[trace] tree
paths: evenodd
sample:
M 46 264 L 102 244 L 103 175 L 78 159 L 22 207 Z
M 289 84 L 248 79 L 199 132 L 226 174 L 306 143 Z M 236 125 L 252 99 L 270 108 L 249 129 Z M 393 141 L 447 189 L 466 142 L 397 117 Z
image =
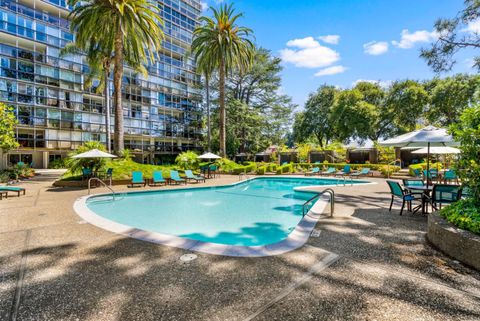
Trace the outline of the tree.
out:
M 224 157 L 226 153 L 226 135 L 225 124 L 226 120 L 225 107 L 225 90 L 226 74 L 231 73 L 235 68 L 242 72 L 246 71 L 252 63 L 254 50 L 254 46 L 249 37 L 252 32 L 251 29 L 237 25 L 237 20 L 244 14 L 236 14 L 232 4 L 228 5 L 226 4 L 221 6 L 219 10 L 212 8 L 213 14 L 213 18 L 203 16 L 199 18 L 200 24 L 194 31 L 194 39 L 192 42 L 192 50 L 200 60 L 200 64 L 214 67 L 218 70 L 219 76 L 219 131 L 220 153 Z
M 305 105 L 304 113 L 296 115 L 294 127 L 294 136 L 297 142 L 302 142 L 307 141 L 309 137 L 314 136 L 321 147 L 326 146 L 336 135 L 334 131 L 334 126 L 332 121 L 333 111 L 333 107 L 335 103 L 336 97 L 339 93 L 339 90 L 332 86 L 322 85 L 315 93 L 311 93 Z
M 480 122 L 480 105 L 476 105 L 476 106 L 468 108 L 461 114 L 459 122 L 453 124 L 450 128 L 451 131 L 455 140 L 461 144 L 460 148 L 462 152 L 456 165 L 458 174 L 462 180 L 462 185 L 468 188 L 469 196 L 470 200 L 473 201 L 476 207 L 480 207 Z
M 7 105 L 3 103 L 0 103 L 0 151 L 4 154 L 11 150 L 19 147 L 19 143 L 17 141 L 15 137 L 15 126 L 19 123 L 15 115 L 13 107 Z
M 398 127 L 399 131 L 409 131 L 414 130 L 418 122 L 423 116 L 429 101 L 429 97 L 428 93 L 420 83 L 412 80 L 406 80 L 402 81 L 395 81 L 387 93 L 386 102 L 387 106 L 395 116 L 395 125 Z
M 72 30 L 76 32 L 76 43 L 83 44 L 93 43 L 92 45 L 107 51 L 113 48 L 114 78 L 115 129 L 114 138 L 114 148 L 118 154 L 124 150 L 124 134 L 122 99 L 122 81 L 124 64 L 127 60 L 137 66 L 155 59 L 156 53 L 160 50 L 163 33 L 160 27 L 163 23 L 157 7 L 153 5 L 147 0 L 69 0 L 69 4 L 74 8 L 70 13 Z
M 459 12 L 455 18 L 449 19 L 440 19 L 435 22 L 434 27 L 435 31 L 439 38 L 433 43 L 429 49 L 423 48 L 420 56 L 426 60 L 428 65 L 436 72 L 441 72 L 450 71 L 456 62 L 454 57 L 458 51 L 467 48 L 480 49 L 480 33 L 475 30 L 469 30 L 469 24 L 477 23 L 480 16 L 480 0 L 465 0 L 465 9 Z M 480 70 L 480 56 L 476 56 L 473 60 L 473 66 Z
M 427 119 L 431 122 L 439 125 L 440 126 L 448 126 L 458 121 L 460 114 L 476 100 L 475 97 L 480 90 L 480 76 L 476 75 L 472 76 L 461 74 L 455 76 L 442 79 L 436 78 L 426 83 L 425 86 L 429 92 L 430 96 L 430 103 L 427 112 Z

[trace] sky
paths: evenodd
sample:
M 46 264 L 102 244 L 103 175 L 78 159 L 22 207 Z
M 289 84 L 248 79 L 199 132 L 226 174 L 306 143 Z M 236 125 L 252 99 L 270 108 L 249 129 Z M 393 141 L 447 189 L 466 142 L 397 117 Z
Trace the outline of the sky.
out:
M 274 0 L 234 0 L 236 11 L 244 13 L 244 18 L 238 23 L 253 29 L 256 44 L 269 50 L 276 56 L 282 58 L 282 92 L 292 97 L 301 110 L 309 94 L 323 84 L 327 84 L 347 88 L 352 87 L 358 80 L 378 81 L 385 86 L 395 80 L 408 79 L 424 80 L 436 76 L 419 56 L 421 47 L 426 47 L 437 37 L 433 31 L 433 24 L 439 18 L 452 18 L 463 8 L 463 0 Z M 470 50 L 456 55 L 457 63 L 452 72 L 474 72 L 471 66 L 473 54 Z M 217 7 L 223 0 L 206 0 L 203 4 L 205 8 L 209 6 Z M 480 21 L 469 26 L 469 30 L 480 32 Z M 204 9 L 204 14 L 208 14 L 208 9 Z

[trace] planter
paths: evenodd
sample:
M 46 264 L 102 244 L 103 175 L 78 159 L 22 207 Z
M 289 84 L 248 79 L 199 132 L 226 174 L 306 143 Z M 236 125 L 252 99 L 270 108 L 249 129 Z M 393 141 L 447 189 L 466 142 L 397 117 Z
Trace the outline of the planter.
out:
M 427 238 L 433 245 L 449 256 L 456 259 L 461 262 L 478 270 L 480 270 L 480 236 L 474 234 L 468 231 L 460 229 L 447 221 L 436 212 L 433 212 L 428 217 L 428 221 Z

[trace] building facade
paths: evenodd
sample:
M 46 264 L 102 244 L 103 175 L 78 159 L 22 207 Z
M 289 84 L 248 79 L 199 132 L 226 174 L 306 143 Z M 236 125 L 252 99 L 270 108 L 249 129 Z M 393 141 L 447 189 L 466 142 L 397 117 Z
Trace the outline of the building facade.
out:
M 9 165 L 21 161 L 37 168 L 46 168 L 50 162 L 65 156 L 84 142 L 96 140 L 106 144 L 106 135 L 104 97 L 96 91 L 97 82 L 90 88 L 84 88 L 87 70 L 83 57 L 60 57 L 60 50 L 76 36 L 71 33 L 68 15 L 70 11 L 66 0 L 0 0 L 0 101 L 13 106 L 19 121 L 15 134 L 21 147 L 7 154 Z M 184 150 L 200 149 L 201 125 L 200 94 L 194 61 L 186 55 L 192 40 L 192 34 L 201 11 L 200 0 L 163 0 L 154 2 L 159 6 L 164 23 L 163 29 L 166 37 L 157 61 L 148 65 L 149 76 L 145 77 L 126 67 L 123 79 L 123 105 L 125 137 L 125 148 L 132 150 L 138 161 L 153 163 L 164 163 L 173 161 L 175 155 Z M 112 109 L 111 130 L 113 138 L 114 113 Z M 110 81 L 110 93 L 114 87 Z

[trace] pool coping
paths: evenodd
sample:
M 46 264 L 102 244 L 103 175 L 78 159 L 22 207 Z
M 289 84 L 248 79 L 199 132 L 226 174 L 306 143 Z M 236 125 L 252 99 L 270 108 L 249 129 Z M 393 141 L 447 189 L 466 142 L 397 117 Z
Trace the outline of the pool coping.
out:
M 105 196 L 110 196 L 112 193 L 102 193 L 80 197 L 74 202 L 73 207 L 77 215 L 90 224 L 111 232 L 144 241 L 203 253 L 236 257 L 262 257 L 282 254 L 297 249 L 305 244 L 328 203 L 328 197 L 324 195 L 320 197 L 303 217 L 292 232 L 284 239 L 278 242 L 270 244 L 258 246 L 247 246 L 229 245 L 200 241 L 163 233 L 148 231 L 122 224 L 105 218 L 97 214 L 88 208 L 87 201 L 89 198 Z M 161 192 L 213 188 L 218 188 L 232 186 L 256 179 L 260 179 L 263 177 L 255 177 L 230 184 L 214 186 L 207 186 L 191 187 L 167 190 L 156 190 L 124 192 L 118 194 L 124 194 Z M 326 188 L 339 185 L 313 185 L 294 188 L 295 191 L 304 192 L 316 192 L 312 188 L 324 187 Z M 374 182 L 365 182 L 360 185 L 373 184 L 377 184 Z M 277 178 L 285 177 L 292 178 L 291 176 L 274 176 Z

